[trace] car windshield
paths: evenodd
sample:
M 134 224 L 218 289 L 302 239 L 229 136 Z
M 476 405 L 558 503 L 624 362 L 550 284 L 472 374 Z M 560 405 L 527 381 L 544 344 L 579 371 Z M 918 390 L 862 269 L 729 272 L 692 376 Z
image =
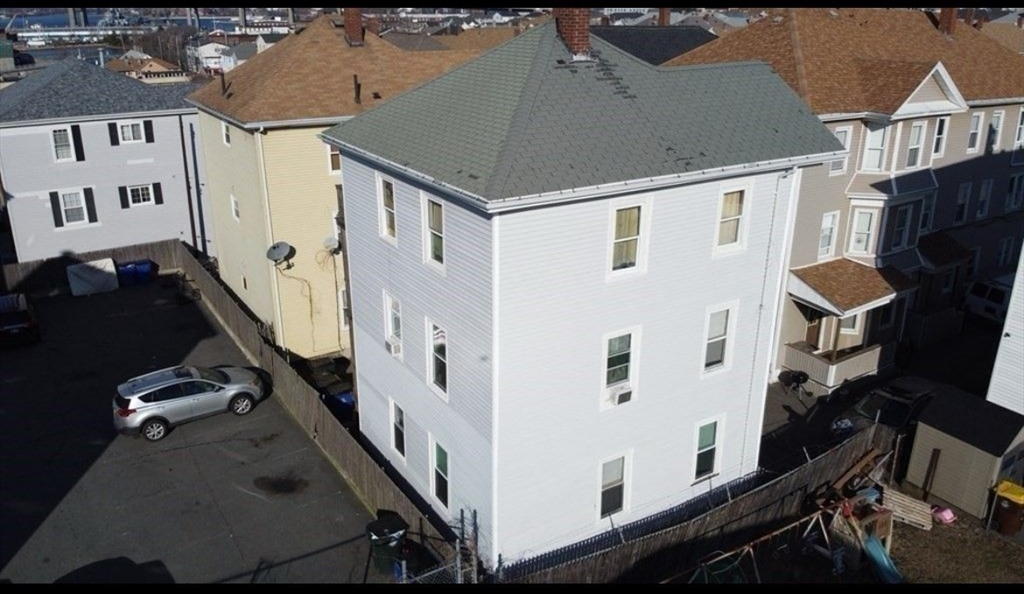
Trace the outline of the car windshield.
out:
M 228 383 L 230 380 L 226 373 L 217 369 L 214 369 L 202 367 L 196 367 L 197 372 L 202 379 L 222 384 Z
M 883 394 L 872 394 L 855 406 L 857 413 L 873 421 L 878 415 L 878 422 L 885 425 L 898 427 L 902 425 L 910 414 L 910 407 L 908 403 L 892 399 Z

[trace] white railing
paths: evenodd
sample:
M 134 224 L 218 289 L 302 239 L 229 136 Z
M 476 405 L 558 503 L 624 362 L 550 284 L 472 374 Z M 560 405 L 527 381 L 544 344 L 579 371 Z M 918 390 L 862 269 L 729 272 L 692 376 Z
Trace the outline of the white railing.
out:
M 815 354 L 808 343 L 800 341 L 786 345 L 783 366 L 788 370 L 807 372 L 810 382 L 805 388 L 815 395 L 828 394 L 837 389 L 845 382 L 883 370 L 893 363 L 895 351 L 895 343 L 869 346 L 832 361 L 826 354 Z

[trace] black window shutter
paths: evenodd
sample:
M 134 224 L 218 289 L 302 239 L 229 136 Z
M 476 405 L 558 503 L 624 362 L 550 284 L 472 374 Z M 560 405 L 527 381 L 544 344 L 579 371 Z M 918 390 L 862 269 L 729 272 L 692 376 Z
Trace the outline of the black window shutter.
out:
M 160 183 L 153 183 L 153 191 L 154 201 L 156 205 L 161 205 L 164 201 L 163 202 L 162 188 Z
M 62 207 L 58 192 L 50 192 L 50 200 L 55 227 L 62 227 L 64 224 L 63 220 Z
M 120 198 L 121 208 L 125 209 L 129 208 L 129 200 L 128 189 L 125 185 L 118 188 Z
M 108 129 L 110 140 L 111 146 L 119 146 L 119 134 L 118 127 L 116 123 L 110 122 L 112 123 L 108 123 Z
M 85 160 L 84 152 L 81 134 L 79 125 L 72 125 L 71 129 L 76 157 L 76 161 L 80 162 Z
M 153 143 L 154 141 L 153 127 L 152 120 L 144 120 L 143 122 L 145 138 L 145 143 Z
M 97 217 L 94 196 L 92 188 L 84 188 L 85 202 L 88 220 L 91 224 L 97 222 Z

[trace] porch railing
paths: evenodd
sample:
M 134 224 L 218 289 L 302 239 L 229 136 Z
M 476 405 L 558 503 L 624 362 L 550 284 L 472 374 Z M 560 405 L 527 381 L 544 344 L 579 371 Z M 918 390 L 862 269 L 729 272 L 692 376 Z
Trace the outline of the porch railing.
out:
M 786 344 L 783 365 L 788 370 L 807 372 L 810 381 L 804 387 L 817 396 L 829 394 L 841 386 L 844 382 L 884 370 L 893 364 L 895 355 L 895 343 L 877 344 L 837 357 L 833 362 L 828 352 L 816 354 L 812 346 L 805 341 Z

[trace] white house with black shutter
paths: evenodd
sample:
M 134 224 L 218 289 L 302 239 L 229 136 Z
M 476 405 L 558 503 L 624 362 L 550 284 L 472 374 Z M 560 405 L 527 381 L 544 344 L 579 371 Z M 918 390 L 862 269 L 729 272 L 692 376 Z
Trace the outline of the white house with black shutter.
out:
M 182 100 L 194 85 L 149 85 L 79 60 L 69 59 L 52 65 L 0 91 L 0 173 L 18 261 L 24 262 L 167 239 L 180 239 L 205 254 L 215 255 L 212 224 L 202 190 L 204 171 L 198 138 L 197 109 Z

